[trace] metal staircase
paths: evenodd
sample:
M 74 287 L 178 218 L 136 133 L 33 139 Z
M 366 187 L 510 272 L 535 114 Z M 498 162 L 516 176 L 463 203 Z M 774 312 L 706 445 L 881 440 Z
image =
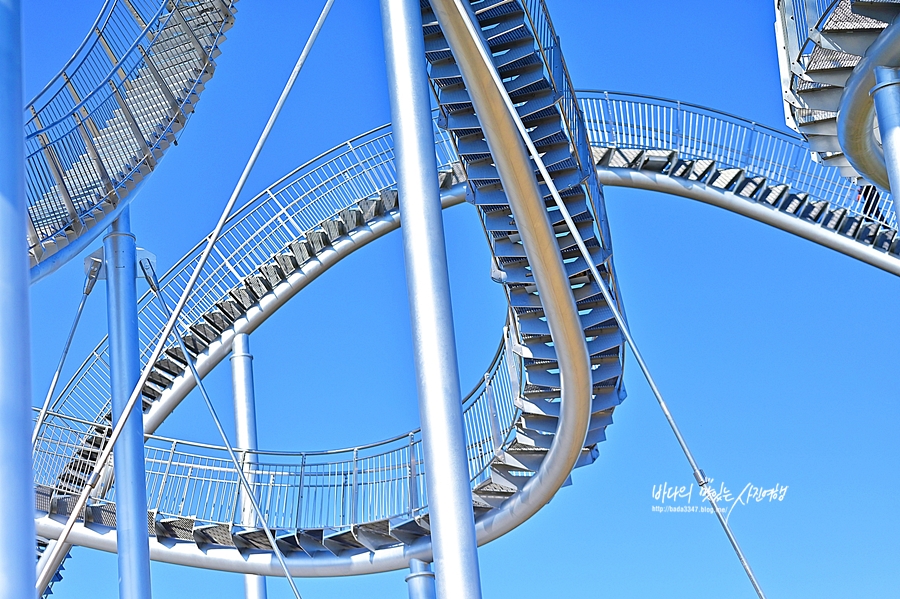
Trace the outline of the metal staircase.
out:
M 900 66 L 900 52 L 896 40 L 899 31 L 893 25 L 900 11 L 900 4 L 891 0 L 817 0 L 812 7 L 799 0 L 780 0 L 776 4 L 778 45 L 787 124 L 802 134 L 821 163 L 838 168 L 843 176 L 853 179 L 864 178 L 885 190 L 889 189 L 877 128 L 873 121 L 874 111 L 869 93 L 874 84 L 873 67 L 878 66 Z
M 26 108 L 27 193 L 29 217 L 28 239 L 33 281 L 47 275 L 87 246 L 132 198 L 139 184 L 156 166 L 192 114 L 207 81 L 212 77 L 225 33 L 235 22 L 233 0 L 107 0 L 90 32 L 71 59 Z
M 617 285 L 600 182 L 652 189 L 701 199 L 798 234 L 900 275 L 900 244 L 891 198 L 852 186 L 837 170 L 808 160 L 809 147 L 798 137 L 699 106 L 624 94 L 585 91 L 577 104 L 556 37 L 542 1 L 481 0 L 471 3 L 499 71 L 601 273 L 615 292 Z M 475 388 L 463 399 L 473 509 L 478 523 L 504 511 L 534 477 L 555 439 L 569 434 L 560 424 L 560 382 L 555 350 L 518 230 L 462 78 L 427 2 L 422 3 L 425 42 L 431 80 L 438 102 L 434 129 L 444 207 L 470 202 L 478 212 L 492 252 L 491 277 L 503 286 L 510 314 L 496 355 Z M 303 288 L 347 255 L 400 226 L 390 132 L 381 127 L 318 156 L 264 190 L 231 217 L 183 312 L 184 342 L 202 376 L 229 355 L 234 334 L 252 332 Z M 249 476 L 267 521 L 295 574 L 312 576 L 358 574 L 406 567 L 410 556 L 427 556 L 430 532 L 420 433 L 412 431 L 383 442 L 327 452 L 257 452 Z M 153 559 L 261 575 L 277 573 L 263 530 L 239 508 L 237 473 L 221 447 L 152 435 L 195 385 L 174 337 L 143 388 L 147 443 L 148 525 Z M 34 456 L 39 534 L 49 538 L 61 528 L 54 516 L 68 514 L 110 432 L 108 348 L 102 341 L 55 400 L 40 434 Z M 542 190 L 581 320 L 592 366 L 591 419 L 576 467 L 593 463 L 616 405 L 622 400 L 622 338 L 544 185 Z M 108 478 L 83 514 L 72 539 L 81 545 L 115 551 L 115 490 Z M 139 300 L 141 358 L 145 363 L 166 319 L 149 295 Z M 170 302 L 180 295 L 203 246 L 201 242 L 162 278 L 162 293 Z
M 437 150 L 446 205 L 461 202 L 466 192 L 460 183 L 469 178 L 469 199 L 477 206 L 494 254 L 494 276 L 504 285 L 511 312 L 502 347 L 488 374 L 466 401 L 474 508 L 478 516 L 503 508 L 504 501 L 516 494 L 538 469 L 558 430 L 560 383 L 555 353 L 517 230 L 464 88 L 428 6 L 423 4 L 423 23 L 432 82 L 440 100 Z M 216 257 L 202 277 L 184 316 L 191 325 L 183 340 L 204 374 L 227 355 L 232 334 L 251 331 L 320 272 L 357 247 L 399 225 L 388 135 L 378 130 L 325 154 L 262 193 L 233 218 L 220 247 L 235 248 Z M 585 132 L 552 26 L 541 2 L 520 3 L 507 0 L 472 3 L 509 88 L 539 148 L 606 281 L 616 290 L 605 211 Z M 353 450 L 352 466 L 330 464 L 327 471 L 304 470 L 309 454 L 298 455 L 300 474 L 288 485 L 262 473 L 254 478 L 306 497 L 317 492 L 326 504 L 346 508 L 313 510 L 317 517 L 296 514 L 273 525 L 292 559 L 316 555 L 315 567 L 323 567 L 322 552 L 335 557 L 335 574 L 357 555 L 385 551 L 402 556 L 404 544 L 421 546 L 428 533 L 427 506 L 413 432 L 400 438 L 411 441 L 399 469 L 414 474 L 405 489 L 375 503 L 386 508 L 374 514 L 354 498 L 394 485 L 395 475 L 362 465 L 358 447 Z M 38 508 L 48 513 L 65 513 L 68 498 L 79 489 L 109 430 L 109 410 L 104 381 L 109 379 L 102 342 L 56 401 L 35 455 L 38 478 Z M 622 338 L 556 210 L 549 209 L 591 353 L 594 398 L 590 428 L 577 466 L 592 463 L 621 397 Z M 209 513 L 219 508 L 169 500 L 197 484 L 201 468 L 181 479 L 170 474 L 170 465 L 181 460 L 173 446 L 166 459 L 166 474 L 148 496 L 159 498 L 150 516 L 152 535 L 196 544 L 265 550 L 261 531 L 244 528 L 234 513 Z M 151 433 L 193 385 L 184 356 L 171 342 L 144 389 L 145 429 Z M 144 360 L 163 322 L 157 308 L 145 297 L 140 304 Z M 197 255 L 196 249 L 163 278 L 164 294 L 173 298 Z M 98 499 L 87 520 L 114 523 L 113 494 Z M 235 494 L 234 480 L 218 478 L 223 493 Z M 396 567 L 385 561 L 369 566 L 369 572 Z M 463 148 L 461 165 L 453 143 Z M 302 570 L 306 562 L 291 563 Z
M 833 168 L 808 160 L 809 147 L 801 138 L 721 112 L 681 102 L 614 92 L 580 92 L 593 154 L 602 184 L 609 186 L 629 186 L 673 193 L 717 205 L 811 240 L 900 276 L 900 238 L 891 196 L 872 187 L 854 185 Z

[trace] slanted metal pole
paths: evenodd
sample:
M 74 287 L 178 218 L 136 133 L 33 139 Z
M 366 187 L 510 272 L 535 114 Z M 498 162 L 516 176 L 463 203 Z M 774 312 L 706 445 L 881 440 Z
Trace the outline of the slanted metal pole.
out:
M 250 352 L 249 335 L 245 333 L 239 333 L 234 336 L 231 359 L 237 448 L 253 450 L 258 449 L 257 436 L 255 398 L 252 364 L 253 357 Z M 247 599 L 266 599 L 267 595 L 265 576 L 244 575 L 245 595 Z M 240 513 L 242 522 L 247 521 L 256 522 L 255 516 L 250 498 L 241 489 Z M 258 461 L 255 453 L 245 453 L 243 462 L 245 475 L 252 486 L 255 482 L 252 465 Z
M 119 583 L 119 599 L 151 599 L 143 425 L 141 401 L 134 404 L 121 436 L 114 447 L 114 467 L 116 490 Z M 136 244 L 130 226 L 130 210 L 126 207 L 111 227 L 104 239 L 104 259 L 106 264 L 111 398 L 114 423 L 121 418 L 132 392 L 140 377 L 136 280 Z
M 4 521 L 3 540 L 0 544 L 0 599 L 18 599 L 35 596 L 35 555 L 34 500 L 30 435 L 32 424 L 31 404 L 30 329 L 29 292 L 30 280 L 27 242 L 24 146 L 21 30 L 21 0 L 1 0 L 0 5 L 0 457 L 0 479 L 3 485 L 1 501 Z
M 435 576 L 431 569 L 429 564 L 417 559 L 410 559 L 410 573 L 405 579 L 408 585 L 409 599 L 435 599 Z
M 439 599 L 481 599 L 481 590 L 471 491 L 468 470 L 449 283 L 431 114 L 430 91 L 427 78 L 420 2 L 416 0 L 381 0 L 381 8 L 401 216 L 419 409 L 421 422 L 437 593 Z
M 900 193 L 900 69 L 884 67 L 875 67 L 874 72 L 876 84 L 871 93 L 874 101 L 884 154 L 885 164 L 891 188 L 892 195 L 897 198 Z M 900 223 L 900 202 L 894 201 L 894 207 Z

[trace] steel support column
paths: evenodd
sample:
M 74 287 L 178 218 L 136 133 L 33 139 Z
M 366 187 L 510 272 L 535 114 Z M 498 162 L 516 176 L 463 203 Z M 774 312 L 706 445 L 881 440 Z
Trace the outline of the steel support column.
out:
M 381 8 L 401 216 L 419 407 L 422 431 L 437 593 L 439 599 L 481 599 L 480 580 L 471 491 L 469 480 L 446 255 L 427 74 L 420 4 L 419 0 L 381 0 Z
M 143 425 L 141 402 L 137 402 L 114 449 L 114 463 L 116 495 L 119 581 L 119 599 L 151 599 Z M 127 207 L 112 224 L 104 240 L 104 256 L 106 267 L 110 365 L 111 399 L 114 422 L 118 422 L 140 375 L 136 281 L 136 251 L 135 238 L 130 229 L 130 212 Z
M 900 69 L 884 67 L 875 67 L 874 72 L 876 84 L 871 92 L 874 102 L 884 154 L 884 159 L 892 194 L 896 198 L 900 192 Z M 894 208 L 900 223 L 900 203 L 894 201 Z
M 435 576 L 431 569 L 429 564 L 417 559 L 410 559 L 410 573 L 405 579 L 408 585 L 409 599 L 435 599 Z
M 236 437 L 236 447 L 240 450 L 258 450 L 254 385 L 252 363 L 253 358 L 250 352 L 249 335 L 245 333 L 237 333 L 233 339 L 231 359 Z M 267 594 L 265 577 L 253 575 L 244 575 L 245 595 L 247 599 L 266 599 Z M 240 504 L 241 522 L 253 526 L 256 521 L 251 502 L 242 491 Z M 257 463 L 257 456 L 252 453 L 243 453 L 244 470 L 249 483 L 253 485 L 255 480 L 252 474 L 252 464 Z
M 18 599 L 35 596 L 35 557 L 34 501 L 30 436 L 32 430 L 30 368 L 29 274 L 28 270 L 24 149 L 21 31 L 21 0 L 3 0 L 0 4 L 0 457 L 0 478 L 3 482 L 4 539 L 0 546 L 0 599 Z

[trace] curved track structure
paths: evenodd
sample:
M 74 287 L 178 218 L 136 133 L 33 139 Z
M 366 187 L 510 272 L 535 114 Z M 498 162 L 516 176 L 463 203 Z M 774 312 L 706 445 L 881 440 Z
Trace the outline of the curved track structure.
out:
M 236 9 L 232 0 L 107 0 L 87 36 L 68 62 L 26 107 L 25 125 L 27 161 L 28 241 L 33 282 L 50 273 L 82 250 L 111 223 L 132 198 L 142 180 L 151 173 L 191 116 L 207 81 L 213 76 L 225 32 L 234 24 Z
M 845 218 L 853 218 L 854 188 L 835 171 L 809 161 L 803 140 L 723 113 L 681 103 L 623 94 L 583 92 L 581 103 L 600 179 L 659 191 L 723 198 L 718 205 L 789 231 L 798 223 L 818 233 L 800 235 L 838 250 L 848 243 L 883 257 L 882 268 L 898 273 L 896 254 L 877 250 L 842 229 L 786 208 L 802 198 L 811 208 L 827 202 L 820 215 L 845 210 Z M 192 305 L 193 333 L 199 372 L 206 373 L 229 354 L 232 334 L 252 331 L 288 299 L 343 256 L 399 226 L 393 190 L 390 135 L 382 128 L 345 143 L 293 172 L 257 196 L 231 220 L 222 246 L 233 249 L 204 275 L 202 290 Z M 292 572 L 309 576 L 359 573 L 404 567 L 403 559 L 427 553 L 428 514 L 418 430 L 381 443 L 328 452 L 292 453 L 259 452 L 253 476 L 261 505 L 268 506 L 269 524 L 290 556 Z M 151 499 L 153 559 L 243 572 L 276 574 L 262 531 L 242 524 L 246 517 L 237 510 L 237 475 L 221 447 L 150 436 L 148 443 L 148 495 Z M 482 516 L 500 508 L 537 469 L 556 431 L 556 403 L 547 400 L 541 364 L 551 354 L 534 326 L 542 321 L 515 313 L 486 377 L 464 398 L 474 510 Z M 104 388 L 102 343 L 61 397 L 43 433 L 35 464 L 39 476 L 39 507 L 48 513 L 37 525 L 49 537 L 60 527 L 49 513 L 65 513 L 66 496 L 79 486 L 79 465 L 88 464 L 109 429 L 104 394 L 91 391 Z M 150 433 L 194 385 L 176 351 L 171 350 L 148 400 L 146 427 Z M 76 538 L 79 544 L 114 551 L 114 494 L 96 502 Z M 450 135 L 436 127 L 445 207 L 463 202 L 465 184 Z M 591 429 L 579 465 L 592 463 L 622 389 L 616 383 L 593 399 Z M 583 316 L 609 331 L 590 341 L 595 357 L 620 343 L 617 331 L 610 329 L 608 313 L 599 306 Z M 165 294 L 175 297 L 200 245 L 164 277 Z M 140 314 L 146 330 L 161 326 L 161 317 L 145 297 Z
M 555 258 L 565 265 L 559 283 L 577 307 L 578 336 L 573 341 L 590 352 L 590 396 L 578 396 L 579 419 L 560 419 L 563 392 L 556 352 L 524 246 L 462 79 L 430 10 L 422 10 L 431 78 L 440 99 L 437 153 L 446 205 L 467 198 L 477 206 L 493 251 L 496 280 L 503 283 L 511 309 L 502 347 L 484 379 L 466 401 L 469 455 L 479 541 L 488 542 L 524 521 L 556 492 L 573 466 L 590 463 L 621 398 L 622 341 L 610 314 L 559 214 L 549 209 Z M 252 331 L 302 287 L 346 254 L 398 226 L 390 137 L 378 130 L 330 151 L 265 191 L 233 217 L 182 318 L 192 323 L 184 341 L 204 374 L 228 354 L 233 333 Z M 310 576 L 357 574 L 406 567 L 409 558 L 430 556 L 429 526 L 416 432 L 389 443 L 352 450 L 353 461 L 327 459 L 316 468 L 312 454 L 298 454 L 276 484 L 287 493 L 271 502 L 300 507 L 271 521 L 294 574 Z M 529 127 L 596 263 L 615 289 L 605 211 L 582 121 L 543 3 L 485 2 L 472 3 L 507 87 Z M 35 452 L 39 508 L 49 514 L 37 522 L 42 533 L 53 536 L 59 526 L 51 514 L 64 514 L 70 497 L 80 488 L 108 433 L 106 345 L 101 343 L 57 401 Z M 277 574 L 261 530 L 244 529 L 234 511 L 206 512 L 171 497 L 186 492 L 175 475 L 182 452 L 172 447 L 154 496 L 159 499 L 151 513 L 152 556 L 163 561 L 260 574 Z M 165 357 L 152 366 L 154 374 L 145 389 L 145 430 L 151 433 L 193 386 L 183 356 L 171 341 Z M 100 496 L 71 540 L 92 547 L 115 550 L 113 491 Z M 205 477 L 219 479 L 225 486 L 200 490 L 194 466 L 180 479 L 212 502 L 203 501 L 204 511 L 235 497 L 235 478 L 229 482 L 221 461 Z M 144 360 L 164 320 L 145 297 L 140 312 Z M 198 255 L 197 248 L 162 279 L 167 297 L 177 295 Z M 562 472 L 540 473 L 555 445 L 574 455 Z M 257 475 L 261 494 L 275 478 Z
M 809 147 L 801 138 L 705 108 L 661 99 L 606 92 L 583 92 L 576 100 L 549 17 L 540 1 L 480 0 L 471 4 L 507 89 L 553 177 L 599 272 L 619 298 L 601 183 L 661 191 L 710 203 L 794 233 L 900 276 L 900 241 L 890 197 L 861 195 L 837 170 L 809 160 Z M 564 266 L 561 284 L 576 308 L 580 329 L 575 341 L 555 338 L 532 269 L 536 256 L 516 223 L 514 190 L 505 189 L 459 68 L 429 6 L 423 2 L 424 33 L 432 83 L 438 100 L 434 130 L 444 208 L 468 202 L 477 212 L 492 252 L 492 278 L 503 286 L 510 310 L 496 355 L 463 403 L 470 482 L 479 544 L 490 541 L 525 521 L 559 489 L 572 469 L 593 463 L 616 406 L 622 401 L 623 340 L 609 308 L 543 183 L 539 188 L 552 232 L 551 253 Z M 184 343 L 203 376 L 229 355 L 235 334 L 253 332 L 291 298 L 344 257 L 400 226 L 390 130 L 381 127 L 333 148 L 272 184 L 232 215 L 183 312 Z M 420 431 L 409 431 L 386 441 L 325 452 L 256 452 L 249 474 L 258 501 L 293 574 L 300 576 L 351 575 L 405 568 L 411 558 L 431 559 L 429 515 Z M 222 447 L 155 436 L 154 432 L 195 386 L 175 337 L 157 363 L 145 364 L 166 320 L 149 295 L 139 303 L 141 359 L 152 374 L 143 390 L 151 558 L 164 562 L 268 576 L 282 575 L 263 530 L 241 509 L 237 472 Z M 56 399 L 41 430 L 34 455 L 39 535 L 56 537 L 110 433 L 108 346 L 103 340 Z M 115 489 L 108 476 L 69 538 L 71 543 L 115 552 Z M 573 393 L 561 379 L 563 343 L 584 344 L 590 361 L 590 391 Z M 162 294 L 172 303 L 182 292 L 204 244 L 200 243 L 162 277 Z M 575 455 L 561 471 L 549 456 L 559 447 Z M 581 422 L 561 417 L 564 410 L 577 410 Z

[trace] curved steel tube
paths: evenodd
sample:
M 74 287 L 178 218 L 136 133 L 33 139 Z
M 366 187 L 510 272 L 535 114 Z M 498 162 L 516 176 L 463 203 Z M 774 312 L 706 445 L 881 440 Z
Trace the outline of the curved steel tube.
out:
M 851 165 L 861 174 L 884 190 L 891 190 L 884 162 L 884 156 L 881 146 L 874 138 L 874 105 L 870 92 L 875 85 L 874 67 L 879 66 L 900 67 L 900 26 L 893 24 L 883 31 L 877 39 L 868 49 L 865 56 L 856 67 L 847 81 L 840 103 L 837 119 L 837 132 L 839 143 Z
M 666 193 L 695 200 L 725 209 L 809 240 L 876 267 L 900 277 L 900 260 L 888 254 L 805 220 L 790 215 L 760 203 L 752 202 L 729 191 L 724 191 L 697 181 L 671 177 L 657 172 L 619 168 L 597 167 L 598 178 L 603 185 L 638 189 Z
M 543 507 L 566 481 L 580 454 L 587 434 L 591 411 L 591 366 L 584 335 L 571 287 L 542 195 L 539 191 L 531 160 L 512 117 L 508 112 L 501 92 L 494 86 L 489 68 L 482 60 L 478 44 L 484 44 L 482 39 L 474 39 L 468 34 L 466 21 L 475 17 L 454 0 L 432 0 L 432 7 L 458 64 L 484 132 L 525 248 L 553 340 L 560 371 L 561 402 L 559 424 L 550 449 L 538 470 L 521 491 L 509 498 L 499 509 L 488 513 L 475 523 L 479 543 L 488 542 L 513 529 Z
M 197 357 L 195 365 L 200 375 L 204 376 L 230 354 L 234 335 L 241 333 L 251 333 L 288 301 L 327 270 L 348 255 L 378 238 L 400 227 L 400 215 L 395 211 L 372 222 L 365 228 L 335 242 L 333 246 L 317 254 L 316 259 L 309 262 L 274 289 L 274 293 L 266 295 L 259 303 L 248 310 L 246 316 L 239 319 L 201 354 Z M 174 379 L 170 390 L 160 401 L 156 402 L 144 416 L 144 434 L 152 434 L 196 385 L 189 371 Z M 441 193 L 442 205 L 445 209 L 465 202 L 465 186 L 461 184 Z

